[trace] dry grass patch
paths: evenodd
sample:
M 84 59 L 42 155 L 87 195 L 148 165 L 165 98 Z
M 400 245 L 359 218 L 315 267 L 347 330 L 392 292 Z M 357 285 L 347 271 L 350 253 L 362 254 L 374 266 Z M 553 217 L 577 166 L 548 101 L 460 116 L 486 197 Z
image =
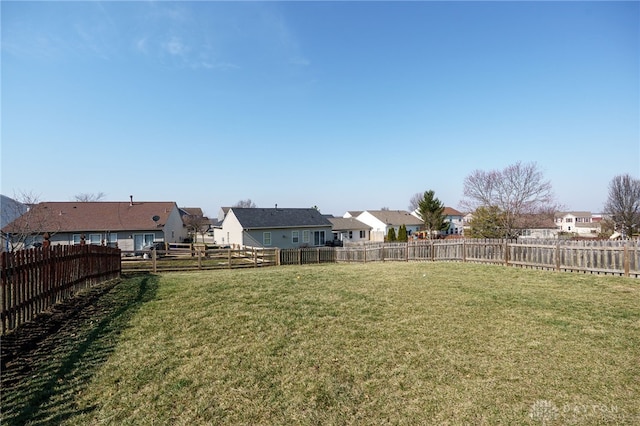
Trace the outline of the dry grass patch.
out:
M 139 308 L 110 357 L 76 398 L 78 414 L 68 419 L 69 424 L 424 424 L 637 424 L 640 420 L 640 383 L 640 284 L 636 280 L 457 263 L 377 263 L 362 265 L 331 264 L 230 271 L 194 272 L 161 275 L 155 298 Z

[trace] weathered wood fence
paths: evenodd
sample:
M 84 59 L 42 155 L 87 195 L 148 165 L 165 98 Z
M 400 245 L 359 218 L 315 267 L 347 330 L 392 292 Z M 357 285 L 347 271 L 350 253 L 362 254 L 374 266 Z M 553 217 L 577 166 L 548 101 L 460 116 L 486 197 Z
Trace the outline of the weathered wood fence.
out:
M 593 241 L 537 240 L 531 241 L 467 239 L 410 242 L 406 243 L 368 243 L 351 245 L 344 247 L 324 247 L 287 249 L 269 248 L 219 249 L 187 248 L 183 250 L 152 250 L 133 256 L 133 252 L 123 257 L 123 271 L 146 271 L 155 272 L 189 270 L 248 268 L 279 265 L 295 265 L 340 262 L 411 261 L 442 261 L 488 263 L 528 268 L 640 277 L 640 241 Z
M 273 248 L 255 248 L 247 247 L 239 249 L 209 249 L 204 246 L 193 245 L 183 247 L 174 247 L 163 250 L 158 249 L 137 251 L 123 252 L 122 263 L 122 270 L 126 272 L 143 271 L 156 273 L 161 272 L 172 272 L 194 270 L 230 269 L 270 266 L 278 264 L 277 249 Z
M 305 264 L 324 263 L 329 263 L 336 262 L 336 253 L 333 247 L 321 247 L 317 248 L 282 249 L 278 249 L 279 253 L 278 257 L 280 265 Z
M 80 245 L 76 246 L 53 246 L 1 253 L 0 268 L 1 281 L 0 288 L 1 312 L 1 330 L 3 334 L 30 320 L 53 305 L 70 297 L 79 290 L 92 286 L 101 282 L 119 277 L 121 269 L 121 255 L 119 249 L 94 245 Z
M 335 248 L 335 258 L 337 262 L 406 261 L 455 261 L 500 264 L 507 266 L 552 270 L 640 277 L 640 241 L 600 241 L 537 240 L 532 241 L 465 239 L 456 240 L 439 240 L 404 243 L 369 243 Z

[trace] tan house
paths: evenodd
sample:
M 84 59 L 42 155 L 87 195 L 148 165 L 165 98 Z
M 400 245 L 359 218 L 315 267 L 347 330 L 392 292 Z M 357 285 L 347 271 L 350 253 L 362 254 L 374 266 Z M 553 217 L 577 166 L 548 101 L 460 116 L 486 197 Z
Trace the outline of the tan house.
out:
M 129 202 L 43 202 L 35 205 L 27 212 L 3 228 L 2 232 L 15 242 L 18 236 L 29 235 L 20 243 L 26 248 L 42 243 L 44 234 L 49 233 L 51 245 L 79 245 L 83 236 L 86 244 L 100 244 L 116 246 L 125 251 L 139 250 L 157 242 L 182 242 L 188 235 L 181 217 L 180 211 L 175 202 L 134 202 L 132 198 Z

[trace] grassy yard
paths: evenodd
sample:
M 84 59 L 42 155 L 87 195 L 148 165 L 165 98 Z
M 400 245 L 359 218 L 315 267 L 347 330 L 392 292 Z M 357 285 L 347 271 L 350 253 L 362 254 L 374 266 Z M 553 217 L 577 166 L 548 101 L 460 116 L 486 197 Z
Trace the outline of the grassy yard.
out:
M 640 280 L 527 270 L 460 263 L 370 263 L 365 265 L 335 264 L 195 272 L 133 277 L 122 281 L 101 298 L 106 313 L 94 316 L 61 342 L 62 351 L 33 365 L 33 383 L 3 386 L 3 424 L 169 424 L 174 425 L 219 424 L 271 425 L 276 424 L 489 424 L 640 424 Z M 47 371 L 49 375 L 43 384 L 35 380 Z

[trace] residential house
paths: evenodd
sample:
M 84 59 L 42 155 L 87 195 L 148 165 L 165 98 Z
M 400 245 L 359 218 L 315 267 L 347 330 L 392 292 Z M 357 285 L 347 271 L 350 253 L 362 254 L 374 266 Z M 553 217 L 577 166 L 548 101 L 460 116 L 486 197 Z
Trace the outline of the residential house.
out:
M 599 219 L 594 220 L 590 211 L 569 211 L 567 212 L 557 212 L 555 215 L 555 224 L 560 232 L 573 234 L 577 236 L 586 237 L 596 237 L 601 231 L 601 224 Z
M 355 218 L 372 228 L 370 232 L 370 241 L 384 241 L 390 229 L 393 227 L 397 236 L 401 225 L 405 225 L 407 231 L 407 235 L 411 235 L 418 232 L 423 225 L 423 221 L 415 216 L 404 210 L 365 210 Z
M 515 222 L 515 227 L 517 230 L 518 239 L 556 239 L 558 236 L 558 228 L 557 228 L 553 218 L 547 214 L 538 214 L 534 215 L 524 215 L 518 218 Z
M 71 245 L 80 244 L 83 236 L 86 244 L 100 244 L 116 246 L 125 251 L 134 251 L 158 242 L 181 242 L 188 236 L 180 212 L 175 202 L 134 202 L 132 197 L 129 202 L 43 202 L 35 205 L 27 212 L 3 228 L 3 233 L 22 234 L 27 233 L 31 236 L 24 242 L 25 247 L 43 242 L 43 234 L 49 233 L 51 245 Z
M 350 242 L 356 242 L 369 241 L 371 231 L 372 227 L 364 223 L 353 217 L 328 217 L 328 220 L 332 223 L 333 240 L 341 243 Z
M 364 211 L 348 211 L 342 216 L 345 218 L 355 218 L 360 215 Z
M 332 223 L 316 209 L 312 208 L 247 208 L 231 207 L 224 218 L 221 229 L 216 231 L 216 243 L 237 246 L 293 248 L 317 246 L 323 246 L 332 239 Z
M 445 207 L 443 213 L 445 220 L 448 224 L 448 227 L 444 230 L 439 233 L 442 235 L 464 235 L 464 214 L 455 209 L 449 207 Z
M 198 242 L 198 237 L 201 237 L 204 243 L 204 235 L 211 229 L 211 222 L 209 218 L 205 216 L 201 208 L 192 207 L 188 208 L 184 207 L 185 208 L 179 208 L 181 217 L 190 239 L 194 242 Z

